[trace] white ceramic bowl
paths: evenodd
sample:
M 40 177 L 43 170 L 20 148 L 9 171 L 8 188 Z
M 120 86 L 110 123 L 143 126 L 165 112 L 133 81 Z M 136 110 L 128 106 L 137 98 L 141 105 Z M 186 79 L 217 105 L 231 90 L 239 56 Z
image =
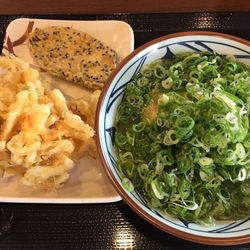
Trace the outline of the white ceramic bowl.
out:
M 239 38 L 224 34 L 211 32 L 184 32 L 161 37 L 150 42 L 138 48 L 124 60 L 122 62 L 111 76 L 108 83 L 104 89 L 100 99 L 96 117 L 97 142 L 99 153 L 107 173 L 112 183 L 126 203 L 141 216 L 148 221 L 159 228 L 171 234 L 184 239 L 205 244 L 218 245 L 228 245 L 250 243 L 250 218 L 238 221 L 218 221 L 215 226 L 209 227 L 202 226 L 192 223 L 187 223 L 171 217 L 164 216 L 147 206 L 141 197 L 134 191 L 129 193 L 122 187 L 116 163 L 116 153 L 112 143 L 114 138 L 114 120 L 117 107 L 121 100 L 125 88 L 130 79 L 145 65 L 156 59 L 163 58 L 170 58 L 175 54 L 183 52 L 212 51 L 222 54 L 233 55 L 239 60 L 250 65 L 250 42 Z

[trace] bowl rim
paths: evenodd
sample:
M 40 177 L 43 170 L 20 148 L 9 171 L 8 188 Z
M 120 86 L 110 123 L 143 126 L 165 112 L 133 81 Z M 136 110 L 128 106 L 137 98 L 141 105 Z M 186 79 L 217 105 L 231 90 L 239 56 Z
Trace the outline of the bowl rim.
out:
M 144 211 L 137 203 L 133 201 L 120 185 L 113 174 L 106 161 L 103 153 L 101 149 L 100 140 L 99 128 L 100 124 L 99 120 L 99 116 L 102 104 L 109 88 L 113 80 L 116 75 L 128 62 L 132 58 L 141 51 L 148 47 L 152 45 L 168 39 L 189 36 L 210 36 L 224 38 L 241 43 L 250 47 L 250 41 L 239 37 L 223 33 L 218 32 L 206 31 L 188 31 L 184 32 L 179 32 L 166 35 L 156 38 L 142 45 L 137 48 L 125 58 L 121 61 L 114 71 L 112 72 L 105 85 L 100 96 L 96 111 L 96 120 L 95 124 L 96 134 L 96 141 L 97 149 L 102 165 L 104 168 L 107 175 L 114 187 L 125 202 L 133 210 L 141 217 L 151 224 L 165 232 L 182 239 L 198 243 L 209 245 L 236 245 L 250 243 L 250 234 L 241 236 L 226 238 L 225 237 L 219 238 L 200 236 L 188 233 L 167 225 L 162 222 L 157 220 L 152 216 Z

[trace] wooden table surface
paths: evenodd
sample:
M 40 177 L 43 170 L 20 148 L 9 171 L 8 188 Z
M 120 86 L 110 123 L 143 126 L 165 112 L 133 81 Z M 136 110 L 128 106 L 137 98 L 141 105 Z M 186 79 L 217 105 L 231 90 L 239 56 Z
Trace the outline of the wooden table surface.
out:
M 230 11 L 250 11 L 250 0 L 59 0 L 55 1 L 51 0 L 0 0 L 0 14 L 73 14 L 91 14 L 130 13 L 158 13 L 181 12 L 207 12 Z

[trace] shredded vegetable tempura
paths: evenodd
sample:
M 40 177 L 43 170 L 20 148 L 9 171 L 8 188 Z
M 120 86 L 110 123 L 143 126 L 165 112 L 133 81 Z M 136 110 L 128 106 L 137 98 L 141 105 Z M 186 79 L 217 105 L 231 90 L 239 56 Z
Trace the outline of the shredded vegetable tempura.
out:
M 61 187 L 66 182 L 77 159 L 92 152 L 95 146 L 94 139 L 94 130 L 84 119 L 84 114 L 91 122 L 91 118 L 87 116 L 91 113 L 91 109 L 86 102 L 76 101 L 75 111 L 69 108 L 74 102 L 69 105 L 61 91 L 58 89 L 50 89 L 48 83 L 40 81 L 39 72 L 33 69 L 26 63 L 13 56 L 11 57 L 0 57 L 0 123 L 1 127 L 0 134 L 0 173 L 2 177 L 6 177 L 16 174 L 21 174 L 23 183 L 30 186 L 49 189 L 56 189 Z M 99 93 L 96 93 L 92 105 L 94 107 L 94 101 L 98 99 Z

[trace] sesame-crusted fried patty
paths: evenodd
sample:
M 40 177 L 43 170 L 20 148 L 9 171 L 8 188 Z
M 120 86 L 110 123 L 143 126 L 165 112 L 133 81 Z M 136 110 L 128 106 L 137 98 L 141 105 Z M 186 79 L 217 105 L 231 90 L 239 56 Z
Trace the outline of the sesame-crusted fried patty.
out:
M 118 57 L 115 51 L 105 45 L 100 41 L 87 34 L 68 27 L 56 27 L 54 26 L 42 29 L 36 28 L 31 34 L 28 41 L 28 46 L 36 61 L 42 68 L 52 74 L 79 84 L 82 86 L 92 89 L 102 89 L 108 77 L 116 66 L 118 61 Z

